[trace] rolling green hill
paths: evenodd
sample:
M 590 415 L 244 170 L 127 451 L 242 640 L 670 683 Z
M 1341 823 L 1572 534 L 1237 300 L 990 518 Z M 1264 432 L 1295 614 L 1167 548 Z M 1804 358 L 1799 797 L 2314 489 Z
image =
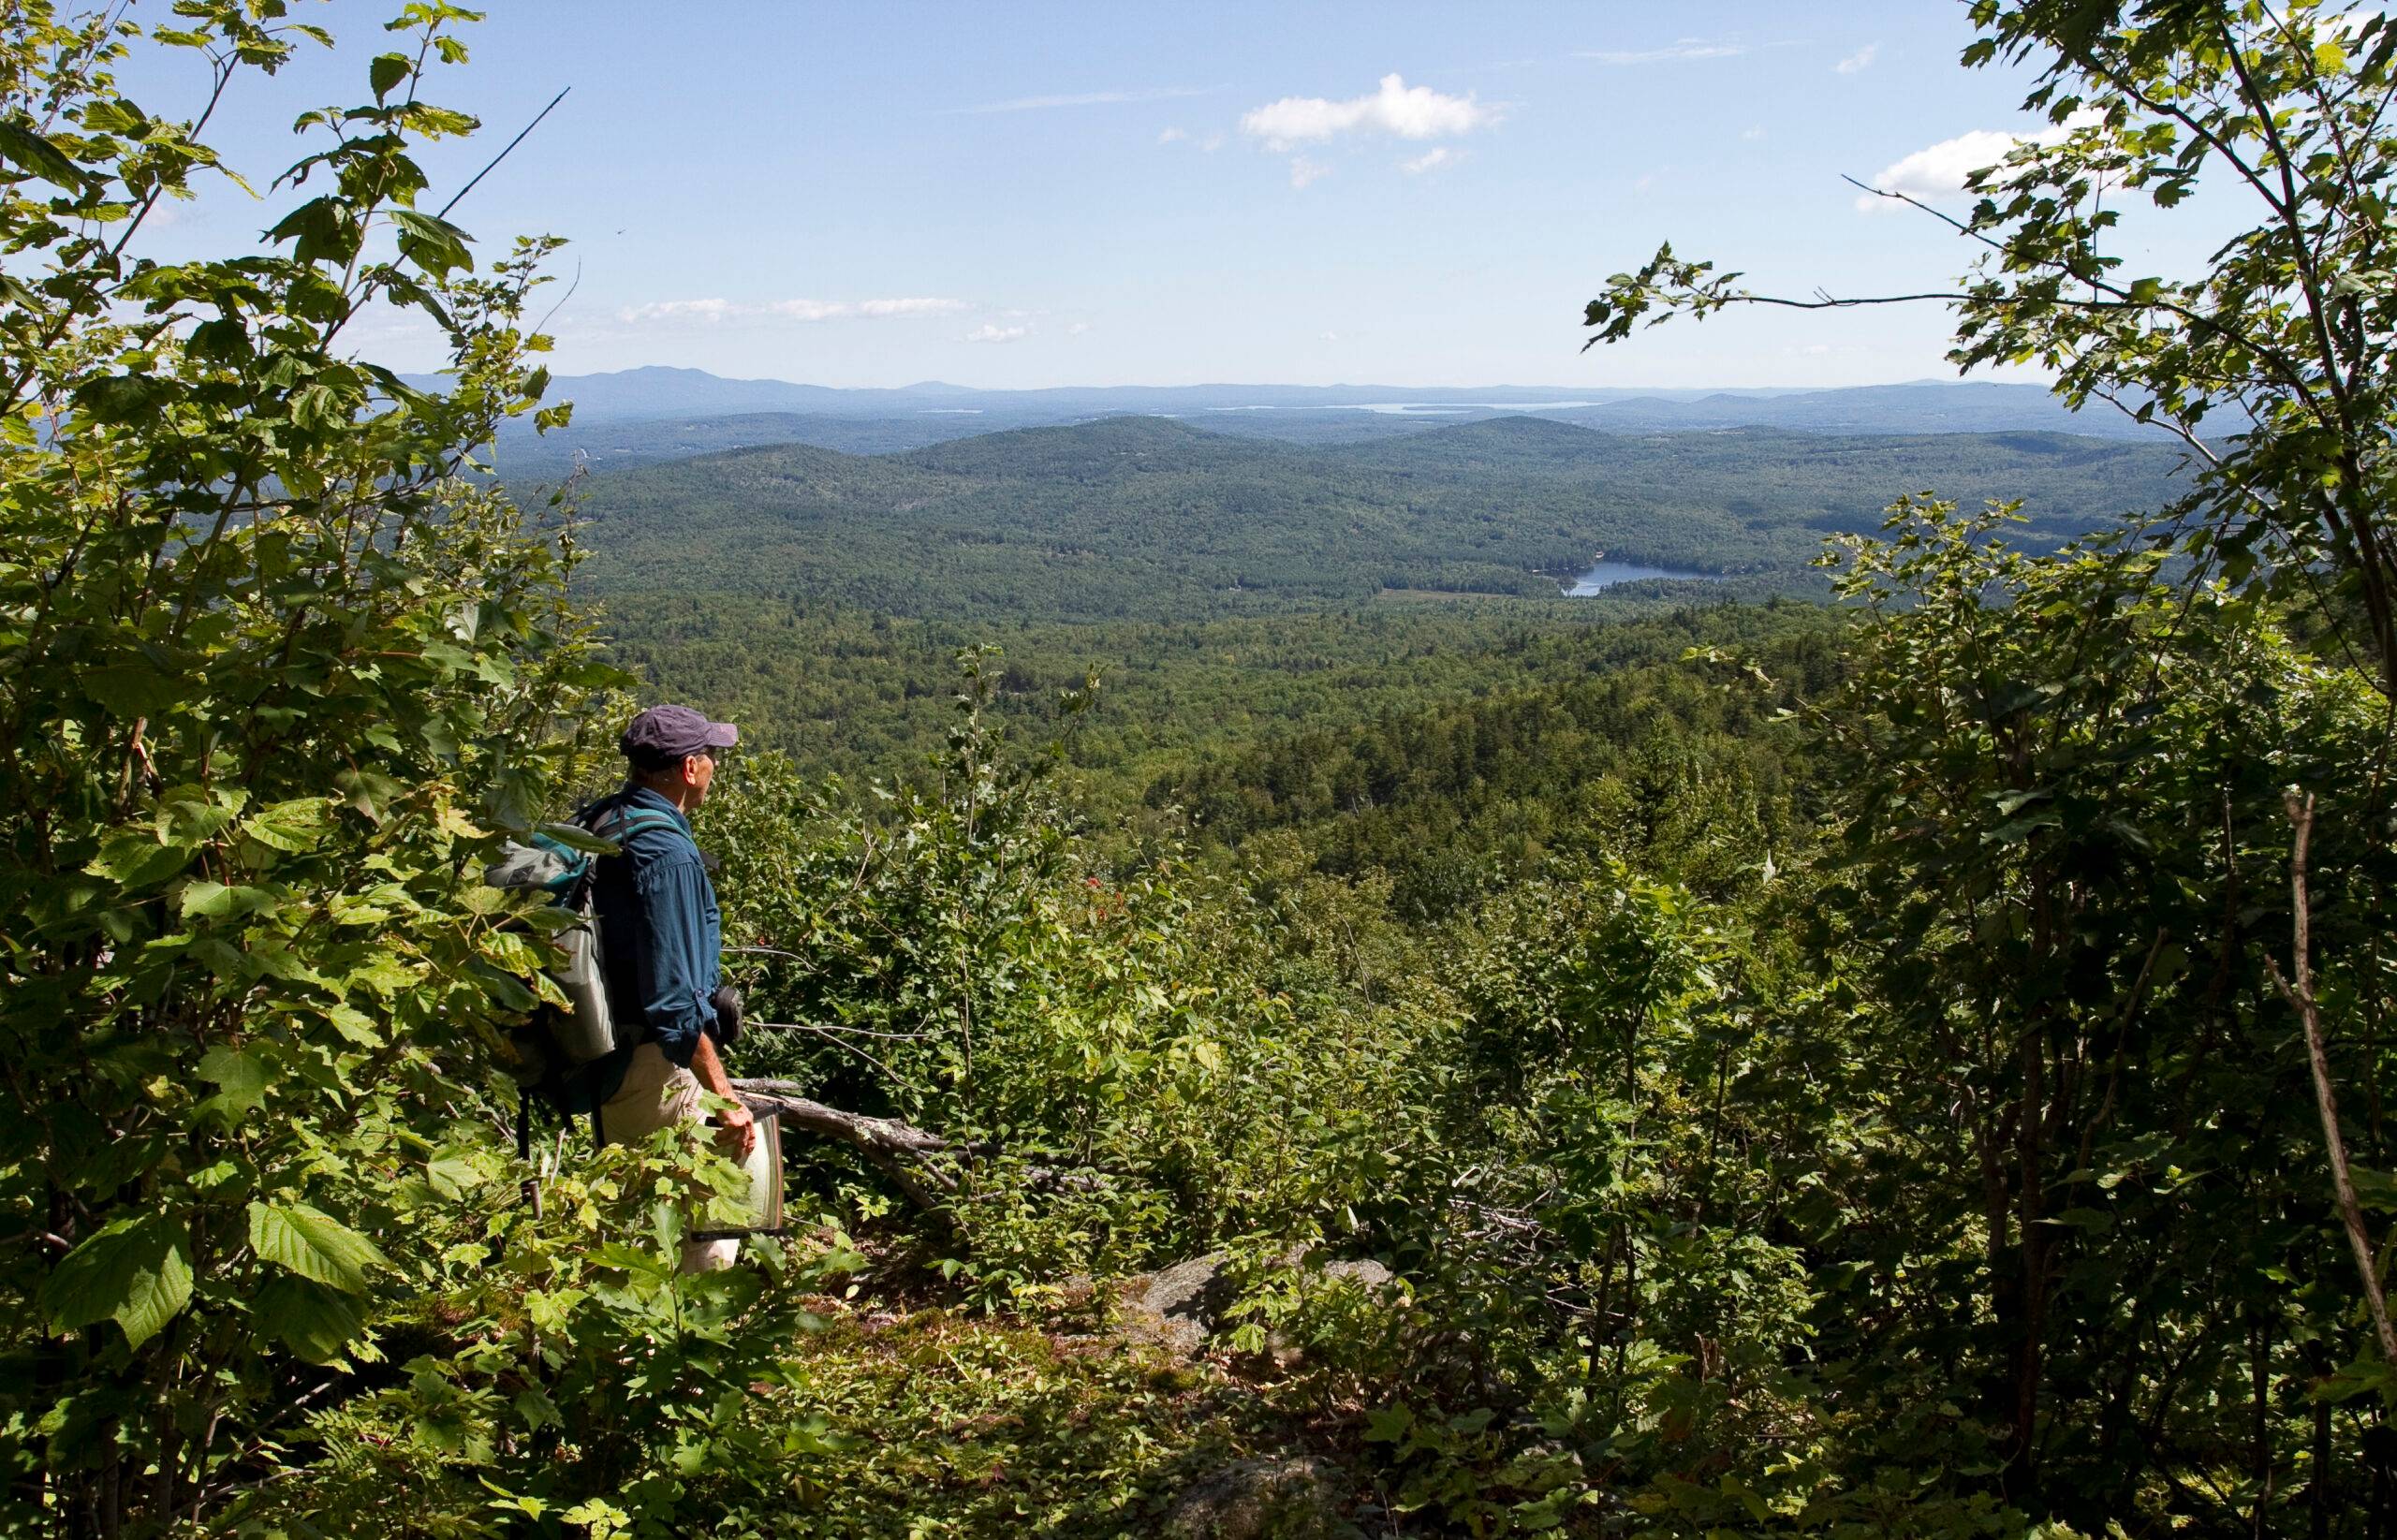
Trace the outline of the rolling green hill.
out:
M 1873 528 L 1894 495 L 1932 489 L 1959 500 L 2024 497 L 2033 538 L 2054 541 L 2169 500 L 2180 456 L 2166 447 L 2037 433 L 1847 438 L 1750 429 L 1701 434 L 1615 435 L 1529 418 L 1502 418 L 1360 445 L 1316 447 L 1230 437 L 1162 418 L 1126 417 L 959 439 L 902 454 L 866 457 L 794 444 L 746 449 L 614 473 L 591 483 L 589 585 L 598 594 L 733 595 L 930 618 L 1023 621 L 1189 620 L 1360 602 L 1391 591 L 1546 596 L 1594 553 L 1685 570 L 1757 576 L 1796 592 L 1816 591 L 1806 566 L 1827 532 Z

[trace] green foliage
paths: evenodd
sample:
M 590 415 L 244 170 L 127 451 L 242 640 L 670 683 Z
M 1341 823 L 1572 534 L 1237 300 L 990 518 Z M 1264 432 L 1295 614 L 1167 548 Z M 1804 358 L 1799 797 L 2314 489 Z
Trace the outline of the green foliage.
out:
M 1208 619 L 1366 602 L 1390 590 L 1553 597 L 1553 576 L 1581 572 L 1593 553 L 1704 573 L 1766 575 L 1791 591 L 1818 593 L 1805 569 L 1824 532 L 1868 529 L 1892 491 L 1925 487 L 2027 496 L 2054 541 L 2083 533 L 2127 508 L 2159 508 L 2177 494 L 2178 454 L 2159 447 L 2030 433 L 1846 439 L 1745 429 L 1701 435 L 1615 435 L 1526 418 L 1503 418 L 1372 444 L 1305 448 L 1211 434 L 1165 419 L 1128 417 L 963 439 L 903 455 L 860 457 L 797 445 L 735 451 L 601 476 L 589 488 L 593 561 L 581 574 L 594 594 L 767 600 L 810 615 L 833 606 L 891 615 L 982 622 Z
M 2054 373 L 2057 391 L 2076 407 L 2096 399 L 2172 430 L 2189 445 L 2203 474 L 2185 503 L 2187 549 L 2246 592 L 2312 604 L 2317 570 L 2335 575 L 2335 599 L 2375 660 L 2384 688 L 2397 693 L 2397 565 L 2385 514 L 2390 500 L 2389 359 L 2397 304 L 2385 249 L 2390 170 L 2397 156 L 2387 109 L 2397 83 L 2397 29 L 2381 10 L 2334 0 L 2129 5 L 2117 0 L 1974 0 L 1966 66 L 2027 66 L 2036 81 L 2023 105 L 2051 125 L 1966 179 L 1976 203 L 1957 229 L 1975 244 L 1975 265 L 1950 291 L 1905 297 L 1950 302 L 1958 318 L 1951 359 L 1961 367 L 2033 364 Z M 1701 318 L 1740 303 L 1839 308 L 1856 299 L 1775 300 L 1736 286 L 1741 274 L 1675 256 L 1669 243 L 1638 271 L 1615 274 L 1584 312 L 1594 346 L 1681 314 Z M 2127 271 L 2118 230 L 2126 201 L 2171 210 L 2204 180 L 2251 226 L 2213 247 L 2201 271 L 2178 275 Z
M 968 1281 L 973 1298 L 993 1304 L 1076 1271 L 1129 1271 L 1173 1247 L 1203 1250 L 1216 1236 L 1288 1226 L 1295 1218 L 1257 1169 L 1271 1155 L 1291 1158 L 1290 1133 L 1254 1121 L 1255 1105 L 1313 1106 L 1318 1078 L 1367 1079 L 1371 1050 L 1346 1023 L 1301 1008 L 1256 971 L 1260 946 L 1237 906 L 1170 856 L 1119 873 L 1078 857 L 1049 774 L 1054 756 L 1008 756 L 982 714 L 996 658 L 975 653 L 939 779 L 893 792 L 876 818 L 827 805 L 774 761 L 751 762 L 711 817 L 726 860 L 727 921 L 733 936 L 779 948 L 748 963 L 755 1013 L 790 1028 L 763 1027 L 734 1054 L 739 1068 L 797 1080 L 825 1101 L 938 1129 L 961 1147 L 908 1195 L 942 1210 L 951 1273 Z
M 626 595 L 609 600 L 611 658 L 647 676 L 661 695 L 702 700 L 811 776 L 833 771 L 853 782 L 913 777 L 945 744 L 956 653 L 982 642 L 1005 646 L 986 707 L 993 720 L 1030 741 L 1063 738 L 1076 790 L 1097 814 L 1137 808 L 1151 779 L 1198 762 L 1250 753 L 1299 731 L 1327 731 L 1442 707 L 1478 696 L 1532 690 L 1635 663 L 1670 661 L 1694 645 L 1729 645 L 1761 626 L 1828 626 L 1817 607 L 1776 600 L 1751 609 L 1726 604 L 1719 585 L 1679 584 L 1686 602 L 1621 595 L 1555 603 L 1463 596 L 1198 623 L 988 623 L 898 618 L 841 609 L 801 613 L 770 600 Z M 1069 717 L 1061 703 L 1096 671 L 1106 686 Z
M 2228 1445 L 2259 1486 L 2318 1434 L 2278 1412 L 2363 1355 L 2324 1182 L 2302 1049 L 2263 974 L 2289 930 L 2283 785 L 2314 787 L 2341 820 L 2314 915 L 2317 953 L 2359 1008 L 2385 987 L 2377 902 L 2391 872 L 2371 757 L 2387 726 L 2366 676 L 2313 662 L 2259 609 L 2219 586 L 2179 593 L 2157 581 L 2154 554 L 2121 545 L 2032 561 L 1995 543 L 2003 514 L 1967 520 L 1935 506 L 1899 509 L 1894 542 L 1858 548 L 1845 583 L 1883 609 L 1862 635 L 1861 690 L 1825 702 L 1821 720 L 1838 783 L 1844 869 L 1821 895 L 1820 933 L 1850 955 L 1864 1058 L 1895 1068 L 1874 1101 L 1904 1141 L 1861 1166 L 1855 1197 L 1879 1209 L 1910 1191 L 1978 1189 L 1978 1206 L 1890 1228 L 1867 1275 L 1934 1271 L 1988 1315 L 1879 1335 L 1868 1361 L 1921 1358 L 1970 1340 L 1985 1357 L 1953 1392 L 1997 1430 L 2016 1480 L 2050 1482 L 2062 1512 L 2087 1527 L 2149 1502 L 2157 1451 Z M 2333 1072 L 2346 1083 L 2377 1083 L 2380 1050 L 2369 1037 L 2346 1043 Z M 2157 1340 L 2183 1342 L 2171 1376 L 2154 1378 Z M 2241 1485 L 2215 1510 L 2218 1522 L 2261 1496 Z M 2377 1124 L 2353 1137 L 2385 1163 Z
M 516 324 L 550 243 L 477 268 L 410 146 L 473 125 L 417 99 L 428 61 L 463 59 L 449 7 L 411 7 L 366 86 L 313 134 L 268 251 L 241 260 L 148 264 L 127 243 L 159 200 L 215 166 L 107 74 L 128 49 L 195 50 L 221 92 L 313 36 L 274 7 L 190 5 L 154 36 L 22 6 L 0 30 L 0 291 L 11 394 L 0 495 L 0 1065 L 21 1114 L 0 1134 L 0 1459 L 12 1533 L 1154 1533 L 1175 1497 L 1217 1462 L 1263 1449 L 1333 1451 L 1350 1511 L 1395 1533 L 1977 1535 L 2385 1533 L 2397 1381 L 2375 1348 L 2327 1189 L 2306 1038 L 2272 987 L 2295 906 L 2283 794 L 2316 799 L 2309 899 L 2324 1081 L 2346 1093 L 2357 1186 L 2376 1225 L 2392 1210 L 2388 654 L 2374 597 L 2379 321 L 2360 216 L 2375 208 L 2379 149 L 2337 140 L 2383 85 L 2388 30 L 2375 21 L 2163 7 L 2136 36 L 2099 5 L 1978 13 L 1992 52 L 2052 44 L 2069 66 L 2042 98 L 2073 131 L 1983 178 L 1998 273 L 1975 291 L 1964 347 L 2052 350 L 2075 390 L 2139 387 L 2187 427 L 2200 406 L 2163 374 L 2238 379 L 2260 428 L 2208 481 L 2193 566 L 2137 525 L 2087 544 L 2095 503 L 2028 525 L 1907 498 L 1877 538 L 1850 534 L 1836 566 L 1846 615 L 1628 607 L 1628 623 L 1564 623 L 1528 602 L 1401 607 L 1391 583 L 1513 591 L 1624 533 L 1723 569 L 1854 528 L 1860 489 L 1926 461 L 1809 439 L 1804 462 L 1759 475 L 1752 435 L 1664 451 L 1506 422 L 1331 452 L 1216 441 L 1154 421 L 948 443 L 901 458 L 778 449 L 628 477 L 598 499 L 620 654 L 715 702 L 802 717 L 806 768 L 917 771 L 861 795 L 771 751 L 728 765 L 703 838 L 752 1011 L 734 1067 L 855 1114 L 904 1120 L 882 1144 L 793 1139 L 798 1238 L 753 1243 L 729 1270 L 684 1275 L 684 1238 L 723 1220 L 744 1181 L 697 1128 L 588 1155 L 567 1129 L 514 1160 L 492 1091 L 503 1037 L 542 989 L 536 917 L 475 879 L 500 832 L 553 819 L 610 726 L 617 677 L 566 600 L 572 529 L 525 517 L 466 458 L 538 406 L 542 343 Z M 2204 125 L 2220 153 L 2308 145 L 2305 215 L 2236 243 L 2211 286 L 2043 310 L 2038 263 L 2112 284 L 2076 178 L 2171 191 L 2183 151 L 2158 122 Z M 1174 1367 L 1102 1339 L 1110 1279 L 1205 1251 L 1229 1283 L 1213 1362 Z M 438 395 L 348 356 L 342 330 L 369 302 L 414 306 L 445 328 L 454 370 Z M 2125 461 L 2041 438 L 1979 443 L 1970 474 L 2119 491 Z M 1700 267 L 1662 263 L 1593 319 L 1627 330 L 1646 305 L 1738 298 Z M 2292 379 L 2273 362 L 2324 315 L 2307 275 L 2346 275 L 2345 330 Z M 947 687 L 925 660 L 950 651 L 963 676 L 938 744 L 905 704 Z M 1756 509 L 1669 497 L 1664 478 L 1748 480 Z M 1028 615 L 1005 655 L 963 628 Z M 1090 667 L 1120 654 L 1127 688 L 1091 695 Z M 2305 110 L 2240 117 L 2231 97 L 2258 93 Z
M 588 1535 L 683 1533 L 772 1513 L 791 1479 L 840 1437 L 803 1436 L 805 1397 L 789 1357 L 796 1340 L 822 1327 L 807 1301 L 863 1261 L 832 1231 L 805 1242 L 751 1241 L 743 1267 L 696 1275 L 677 1270 L 683 1236 L 701 1219 L 725 1220 L 744 1179 L 687 1125 L 662 1131 L 642 1147 L 614 1147 L 549 1173 L 541 1212 L 508 1205 L 484 1215 L 425 1192 L 415 1209 L 419 1290 L 377 1320 L 376 1341 L 403 1362 L 285 1435 L 300 1454 L 283 1478 L 236 1498 L 224 1518 L 252 1533 L 304 1525 L 323 1531 L 488 1535 L 576 1528 Z M 488 1151 L 454 1158 L 442 1180 L 467 1190 L 503 1187 L 506 1165 Z
M 1147 804 L 1183 810 L 1205 838 L 1236 844 L 1266 829 L 1300 829 L 1319 870 L 1336 875 L 1390 874 L 1397 913 L 1415 920 L 1445 916 L 1495 886 L 1537 871 L 1550 854 L 1629 855 L 1647 871 L 1676 875 L 1711 894 L 1728 894 L 1779 848 L 1805 839 L 1788 745 L 1773 718 L 1799 699 L 1825 689 L 1839 670 L 1836 623 L 1818 609 L 1722 609 L 1677 614 L 1665 623 L 1618 627 L 1546 649 L 1508 649 L 1505 690 L 1346 728 L 1329 723 L 1162 772 L 1145 789 Z M 1725 690 L 1681 662 L 1683 653 L 1745 643 L 1789 682 L 1770 694 Z
M 118 94 L 109 70 L 135 46 L 184 54 L 227 95 L 313 37 L 269 8 L 195 4 L 146 42 L 135 25 L 19 7 L 0 37 L 0 116 L 15 125 L 0 217 L 15 266 L 0 317 L 7 364 L 0 622 L 0 899 L 9 915 L 0 1046 L 18 1115 L 0 1137 L 1 1288 L 12 1301 L 0 1440 L 16 1531 L 147 1533 L 264 1475 L 298 1406 L 379 1357 L 369 1312 L 421 1278 L 406 1194 L 473 1141 L 480 1053 L 523 994 L 511 945 L 473 887 L 493 822 L 521 822 L 570 770 L 575 742 L 553 726 L 603 674 L 561 603 L 566 557 L 554 539 L 457 471 L 506 416 L 531 409 L 527 355 L 544 345 L 516 326 L 548 242 L 530 242 L 478 271 L 448 228 L 412 210 L 425 183 L 411 147 L 472 125 L 404 91 L 463 12 L 417 7 L 406 58 L 376 61 L 374 104 L 302 121 L 318 145 L 294 172 L 315 189 L 252 257 L 156 264 L 131 246 L 146 217 L 216 165 L 193 125 L 155 120 Z M 433 397 L 342 351 L 342 329 L 366 306 L 388 302 L 433 315 L 452 342 L 452 388 Z M 399 256 L 378 258 L 369 232 L 396 224 Z

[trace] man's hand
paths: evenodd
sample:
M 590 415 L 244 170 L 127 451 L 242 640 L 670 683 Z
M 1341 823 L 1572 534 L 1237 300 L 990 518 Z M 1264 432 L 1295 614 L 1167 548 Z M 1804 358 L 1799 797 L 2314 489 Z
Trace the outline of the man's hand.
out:
M 708 1034 L 700 1033 L 693 1053 L 691 1068 L 704 1088 L 732 1104 L 720 1117 L 719 1141 L 732 1151 L 734 1158 L 745 1162 L 756 1146 L 755 1118 L 740 1101 Z
M 734 1159 L 746 1163 L 756 1147 L 757 1134 L 754 1116 L 747 1107 L 737 1103 L 719 1115 L 721 1126 L 717 1135 L 718 1142 L 726 1146 Z

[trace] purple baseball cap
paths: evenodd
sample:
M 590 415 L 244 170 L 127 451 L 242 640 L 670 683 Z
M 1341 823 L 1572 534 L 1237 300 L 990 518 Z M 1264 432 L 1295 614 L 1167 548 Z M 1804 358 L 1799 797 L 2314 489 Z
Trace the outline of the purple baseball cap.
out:
M 697 711 L 677 704 L 650 707 L 637 714 L 619 740 L 621 753 L 638 764 L 662 765 L 711 751 L 731 747 L 739 741 L 739 729 L 731 724 L 712 722 Z

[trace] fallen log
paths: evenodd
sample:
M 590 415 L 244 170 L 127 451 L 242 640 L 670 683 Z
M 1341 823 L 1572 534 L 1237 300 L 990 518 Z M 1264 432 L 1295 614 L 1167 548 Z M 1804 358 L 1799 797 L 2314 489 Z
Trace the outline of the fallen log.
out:
M 926 1162 L 925 1157 L 952 1151 L 951 1141 L 899 1121 L 853 1113 L 790 1093 L 799 1089 L 795 1082 L 773 1079 L 736 1079 L 731 1083 L 744 1104 L 756 1111 L 772 1111 L 786 1122 L 852 1146 L 919 1208 L 935 1209 L 956 1189 L 955 1178 Z
M 775 1112 L 785 1122 L 849 1145 L 920 1208 L 937 1210 L 957 1189 L 956 1176 L 934 1163 L 932 1156 L 951 1155 L 966 1158 L 993 1152 L 989 1146 L 955 1141 L 895 1119 L 878 1118 L 836 1108 L 797 1094 L 798 1082 L 766 1078 L 741 1078 L 731 1082 L 743 1103 L 755 1110 Z M 1024 1177 L 1037 1191 L 1103 1192 L 1112 1184 L 1102 1172 L 1031 1166 Z

